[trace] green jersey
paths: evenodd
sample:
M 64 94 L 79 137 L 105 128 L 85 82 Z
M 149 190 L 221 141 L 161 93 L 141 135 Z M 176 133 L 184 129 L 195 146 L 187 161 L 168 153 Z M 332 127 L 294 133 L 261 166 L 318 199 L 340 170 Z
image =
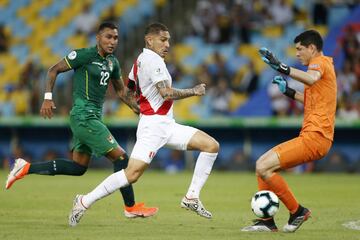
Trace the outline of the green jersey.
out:
M 64 58 L 69 67 L 74 70 L 73 89 L 73 106 L 71 114 L 82 115 L 86 118 L 92 116 L 101 117 L 103 104 L 110 79 L 120 79 L 120 68 L 118 60 L 112 54 L 105 57 L 103 57 L 99 54 L 96 45 L 95 47 L 79 49 L 72 51 Z

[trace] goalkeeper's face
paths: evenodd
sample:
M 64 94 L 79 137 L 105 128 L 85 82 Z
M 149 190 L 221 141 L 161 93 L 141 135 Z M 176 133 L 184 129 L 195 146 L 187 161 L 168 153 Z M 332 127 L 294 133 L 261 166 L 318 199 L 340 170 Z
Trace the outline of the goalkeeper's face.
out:
M 100 54 L 105 55 L 112 54 L 115 50 L 117 46 L 118 42 L 118 33 L 117 29 L 106 28 L 97 34 L 96 38 L 98 47 Z
M 170 35 L 168 31 L 160 31 L 159 33 L 149 34 L 145 36 L 146 46 L 148 48 L 155 52 L 163 58 L 168 54 L 170 46 Z
M 297 59 L 301 62 L 302 65 L 308 66 L 311 59 L 313 55 L 313 45 L 311 44 L 307 47 L 303 45 L 302 46 L 299 42 L 295 44 L 296 50 L 296 55 Z

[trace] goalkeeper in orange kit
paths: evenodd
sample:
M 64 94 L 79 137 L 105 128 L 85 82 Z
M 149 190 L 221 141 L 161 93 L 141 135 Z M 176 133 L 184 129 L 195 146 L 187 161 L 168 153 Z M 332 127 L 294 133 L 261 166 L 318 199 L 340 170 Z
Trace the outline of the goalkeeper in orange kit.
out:
M 265 153 L 256 161 L 256 172 L 259 190 L 269 190 L 274 192 L 284 204 L 290 213 L 289 220 L 283 228 L 283 232 L 294 232 L 312 215 L 310 210 L 300 205 L 285 181 L 277 172 L 280 170 L 291 168 L 298 165 L 320 159 L 326 155 L 332 145 L 334 132 L 337 93 L 336 78 L 333 62 L 331 57 L 324 56 L 322 51 L 323 41 L 319 33 L 313 30 L 308 30 L 297 36 L 294 40 L 296 51 L 296 58 L 309 69 L 305 72 L 297 69 L 280 62 L 271 51 L 263 47 L 259 51 L 264 62 L 277 71 L 282 74 L 273 78 L 272 83 L 278 85 L 279 89 L 283 94 L 304 104 L 304 117 L 301 131 L 299 136 L 276 146 Z M 242 231 L 249 231 L 253 232 L 266 231 L 278 231 L 277 227 L 273 218 L 257 219 L 253 225 L 243 228 Z M 287 81 L 282 75 L 289 76 L 305 85 L 304 93 L 296 91 L 287 85 Z

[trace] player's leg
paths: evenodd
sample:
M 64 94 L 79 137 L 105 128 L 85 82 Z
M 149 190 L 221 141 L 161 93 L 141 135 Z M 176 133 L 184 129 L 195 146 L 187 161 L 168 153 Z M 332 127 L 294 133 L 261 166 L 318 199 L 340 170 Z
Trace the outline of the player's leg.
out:
M 55 159 L 51 161 L 36 163 L 30 163 L 21 158 L 16 160 L 13 168 L 10 172 L 7 179 L 6 184 L 6 189 L 10 188 L 15 181 L 22 178 L 28 174 L 55 175 L 64 175 L 81 176 L 86 172 L 90 159 L 92 153 L 92 149 L 87 146 L 82 140 L 89 138 L 94 138 L 94 134 L 90 132 L 87 126 L 87 121 L 81 121 L 71 116 L 70 119 L 70 125 L 73 135 L 72 147 L 73 153 L 73 160 L 63 159 Z
M 277 153 L 272 150 L 269 150 L 258 159 L 256 163 L 256 173 L 258 182 L 258 186 L 259 190 L 270 190 L 274 192 L 283 202 L 287 208 L 293 209 L 298 207 L 298 204 L 292 193 L 283 178 L 275 172 L 280 168 L 280 162 Z M 253 225 L 242 228 L 242 231 L 261 232 L 266 231 L 273 232 L 278 231 L 274 221 L 273 217 L 269 218 L 256 220 Z
M 211 137 L 203 131 L 198 130 L 191 138 L 187 146 L 187 150 L 196 150 L 201 151 L 196 161 L 193 177 L 189 188 L 186 196 L 190 198 L 199 198 L 200 192 L 207 179 L 211 172 L 214 163 L 218 154 L 219 150 L 219 143 L 215 139 Z
M 137 178 L 141 176 L 141 175 L 148 166 L 145 162 L 137 160 L 130 159 L 129 165 L 127 169 L 119 171 L 114 173 L 109 176 L 92 191 L 82 197 L 82 201 L 84 208 L 88 208 L 94 204 L 98 200 L 111 194 L 118 189 L 125 187 L 132 183 L 134 183 L 137 179 L 126 176 L 130 173 L 137 172 Z M 125 171 L 129 172 L 126 175 Z
M 276 168 L 280 168 L 280 161 L 277 152 L 271 150 L 267 157 L 259 160 L 259 165 L 257 162 L 257 172 L 261 177 L 261 179 L 269 185 L 271 190 L 275 193 L 284 204 L 289 211 L 290 215 L 288 223 L 284 228 L 284 232 L 293 232 L 297 230 L 303 222 L 309 218 L 311 214 L 310 210 L 300 205 L 293 194 L 283 177 L 271 170 L 271 166 L 276 165 Z M 297 145 L 289 144 L 288 151 Z M 303 155 L 297 155 L 300 157 Z M 268 163 L 264 162 L 268 160 Z M 297 146 L 299 149 L 299 144 Z
M 190 185 L 186 194 L 181 203 L 181 206 L 187 208 L 196 208 L 196 212 L 201 216 L 208 218 L 212 218 L 212 214 L 204 208 L 200 200 L 200 192 L 207 180 L 211 172 L 214 163 L 217 157 L 219 150 L 219 143 L 215 139 L 211 137 L 203 131 L 198 130 L 191 138 L 187 145 L 187 150 L 196 150 L 201 151 L 197 158 L 193 175 Z
M 168 141 L 167 146 L 173 148 L 180 150 L 196 150 L 201 151 L 196 162 L 193 176 L 187 192 L 181 202 L 182 207 L 196 212 L 201 216 L 208 218 L 212 217 L 211 213 L 205 209 L 200 200 L 200 192 L 206 181 L 211 171 L 219 150 L 219 145 L 217 141 L 204 132 L 192 127 L 181 125 L 176 123 L 171 128 L 172 134 Z
M 281 169 L 285 169 L 293 167 L 297 165 L 314 161 L 320 159 L 326 155 L 332 145 L 331 141 L 323 137 L 321 133 L 315 132 L 308 132 L 300 135 L 300 137 L 294 139 L 279 145 L 273 150 L 277 152 L 280 160 Z M 290 214 L 287 224 L 283 228 L 283 232 L 294 232 L 309 218 L 311 214 L 310 210 L 300 205 L 299 204 L 297 210 L 292 212 L 289 208 Z M 296 150 L 292 151 L 293 145 L 297 146 Z
M 122 194 L 125 206 L 124 211 L 125 216 L 129 218 L 142 217 L 147 217 L 152 216 L 156 214 L 159 208 L 153 207 L 146 207 L 144 203 L 135 203 L 135 198 L 132 184 L 130 185 L 119 189 Z M 106 155 L 113 163 L 114 168 L 114 172 L 117 172 L 127 168 L 129 160 L 128 156 L 124 150 L 119 146 L 119 147 L 111 151 Z
M 74 200 L 73 207 L 69 215 L 69 226 L 76 226 L 79 222 L 86 211 L 89 208 L 97 201 L 113 193 L 118 189 L 129 186 L 129 184 L 133 183 L 140 177 L 143 172 L 147 168 L 148 164 L 142 161 L 136 160 L 130 158 L 129 165 L 127 168 L 129 177 L 125 174 L 125 170 L 118 171 L 109 176 L 94 189 L 86 195 L 77 195 Z M 145 211 L 143 217 L 148 217 Z M 154 214 L 152 211 L 148 213 L 152 215 Z
M 86 171 L 91 156 L 87 153 L 73 152 L 73 156 L 74 160 L 58 158 L 50 161 L 34 163 L 30 163 L 25 160 L 20 158 L 15 160 L 15 163 L 13 168 L 10 172 L 7 179 L 5 188 L 8 189 L 12 186 L 14 182 L 20 179 L 29 174 L 52 175 L 50 176 L 59 175 L 63 175 L 82 176 Z
M 288 224 L 286 224 L 283 230 L 286 232 L 293 232 L 297 230 L 303 222 L 307 220 L 311 213 L 308 209 L 301 206 L 296 199 L 284 179 L 276 172 L 277 170 L 290 168 L 301 164 L 321 158 L 327 152 L 320 149 L 327 148 L 328 144 L 319 143 L 320 136 L 316 136 L 313 138 L 306 136 L 300 136 L 279 145 L 268 151 L 257 160 L 256 165 L 256 173 L 258 177 L 258 182 L 259 190 L 267 189 L 272 191 L 277 195 L 287 208 L 290 213 Z M 265 228 L 270 231 L 276 230 L 273 219 L 261 219 L 252 226 L 244 228 L 243 231 L 264 231 Z M 324 151 L 324 154 L 318 154 Z
M 90 160 L 90 154 L 86 152 L 81 152 L 73 151 L 73 160 L 65 159 L 58 158 L 51 161 L 38 163 L 31 163 L 29 169 L 28 174 L 54 175 L 65 175 L 80 176 L 84 174 L 87 170 L 88 165 Z
M 285 181 L 277 172 L 281 167 L 281 165 L 278 152 L 273 150 L 276 149 L 280 146 L 284 146 L 284 143 L 268 151 L 259 158 L 256 163 L 256 172 L 258 183 L 259 190 L 270 190 L 274 192 L 289 210 L 290 212 L 294 213 L 299 207 L 299 203 L 295 198 L 289 187 Z M 267 219 L 260 219 L 255 222 L 252 226 L 246 227 L 241 230 L 245 231 L 278 231 L 273 218 L 269 218 Z M 293 153 L 292 157 L 297 157 L 299 160 L 296 161 L 302 161 L 302 154 L 297 152 L 299 151 L 298 147 L 299 147 L 298 139 L 294 139 L 285 143 L 288 145 L 286 148 L 289 153 Z M 290 161 L 294 163 L 295 159 Z
M 109 195 L 118 189 L 125 187 L 132 183 L 136 182 L 147 168 L 158 149 L 166 143 L 166 138 L 161 137 L 167 132 L 162 132 L 161 123 L 149 125 L 148 124 L 152 119 L 143 120 L 147 117 L 140 119 L 137 132 L 137 139 L 132 153 L 130 157 L 128 167 L 125 169 L 112 174 L 101 183 L 92 191 L 85 195 L 77 195 L 74 201 L 74 204 L 69 216 L 69 224 L 73 226 L 77 225 L 87 208 L 88 208 L 97 201 Z M 150 129 L 150 131 L 143 131 L 145 128 Z
M 279 176 L 281 175 L 275 172 L 281 168 L 280 161 L 278 153 L 273 150 L 269 150 L 257 160 L 256 165 L 256 173 L 259 177 L 259 185 L 262 185 L 262 181 L 268 186 L 270 190 L 274 192 L 284 204 L 291 213 L 295 213 L 299 206 L 298 202 L 295 198 L 289 187 L 283 177 Z M 288 148 L 290 152 L 293 148 L 293 151 L 297 151 L 298 146 L 291 142 Z M 299 157 L 301 158 L 301 154 Z
M 119 147 L 112 150 L 108 153 L 106 155 L 107 158 L 111 160 L 113 164 L 113 168 L 114 172 L 116 172 L 120 171 L 128 166 L 128 156 L 124 150 Z M 131 185 L 128 186 L 120 189 L 121 194 L 122 194 L 125 206 L 130 207 L 134 205 L 135 203 L 134 191 Z

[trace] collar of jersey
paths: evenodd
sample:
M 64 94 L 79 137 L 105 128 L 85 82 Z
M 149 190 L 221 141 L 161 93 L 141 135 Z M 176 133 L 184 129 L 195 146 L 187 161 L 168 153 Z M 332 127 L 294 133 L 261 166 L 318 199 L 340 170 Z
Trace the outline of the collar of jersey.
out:
M 162 59 L 164 62 L 164 59 L 162 57 L 152 50 L 147 48 L 143 48 L 143 52 L 146 54 L 149 54 L 157 57 Z

